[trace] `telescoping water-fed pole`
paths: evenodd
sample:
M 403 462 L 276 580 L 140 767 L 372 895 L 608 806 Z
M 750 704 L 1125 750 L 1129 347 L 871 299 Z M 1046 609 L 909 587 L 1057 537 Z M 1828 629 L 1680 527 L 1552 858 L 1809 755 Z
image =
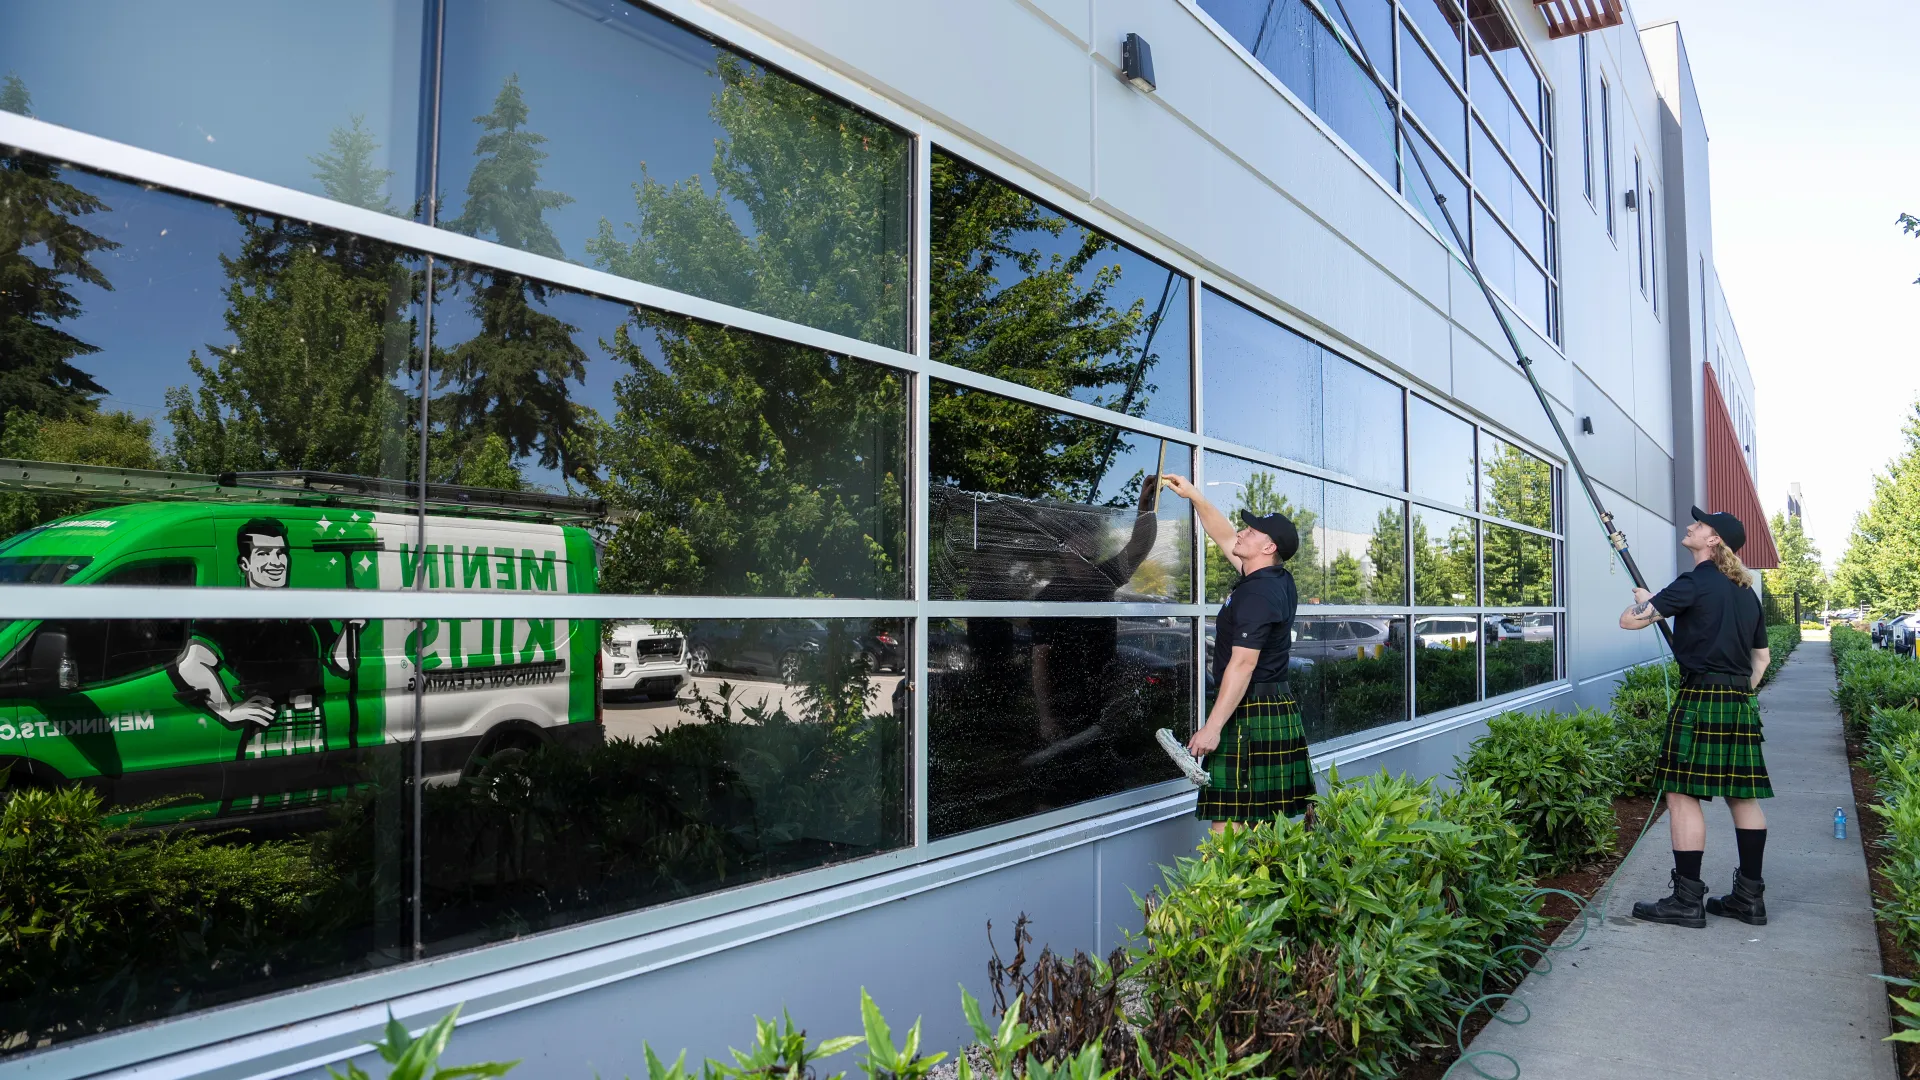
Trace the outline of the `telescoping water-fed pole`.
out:
M 1390 109 L 1400 136 L 1399 142 L 1417 167 L 1452 236 L 1454 245 L 1480 290 L 1549 421 L 1571 467 L 1606 531 L 1608 542 L 1617 553 L 1637 588 L 1649 588 L 1630 550 L 1626 537 L 1602 502 L 1569 439 L 1507 317 L 1478 266 L 1462 232 L 1433 179 L 1401 111 Z M 1384 93 L 1391 95 L 1392 87 L 1384 81 L 1356 33 L 1352 40 L 1369 79 Z M 1344 0 L 1332 0 L 1347 26 L 1357 26 L 1346 11 Z M 1664 620 L 1656 622 L 1670 652 L 1672 647 L 1671 629 Z

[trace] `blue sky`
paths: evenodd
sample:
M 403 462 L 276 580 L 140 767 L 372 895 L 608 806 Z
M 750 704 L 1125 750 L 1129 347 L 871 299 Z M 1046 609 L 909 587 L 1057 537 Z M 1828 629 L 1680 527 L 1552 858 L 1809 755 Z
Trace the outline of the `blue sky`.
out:
M 1632 0 L 1630 17 L 1643 27 L 1677 18 L 1687 45 L 1710 143 L 1716 263 L 1756 382 L 1760 494 L 1768 510 L 1784 509 L 1789 482 L 1803 484 L 1807 527 L 1830 566 L 1844 552 L 1853 518 L 1872 498 L 1872 478 L 1901 447 L 1900 427 L 1920 392 L 1920 339 L 1913 331 L 1920 304 L 1920 240 L 1902 236 L 1894 221 L 1900 211 L 1920 214 L 1920 7 L 1910 0 L 1851 0 L 1812 6 L 1780 0 Z

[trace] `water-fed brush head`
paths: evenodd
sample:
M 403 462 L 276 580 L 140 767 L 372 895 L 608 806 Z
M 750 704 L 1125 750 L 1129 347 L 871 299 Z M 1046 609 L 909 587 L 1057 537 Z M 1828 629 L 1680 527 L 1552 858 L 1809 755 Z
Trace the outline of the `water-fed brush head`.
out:
M 1156 731 L 1156 739 L 1162 748 L 1187 779 L 1197 786 L 1205 787 L 1210 783 L 1210 775 L 1197 759 L 1175 737 L 1169 728 L 1161 728 Z

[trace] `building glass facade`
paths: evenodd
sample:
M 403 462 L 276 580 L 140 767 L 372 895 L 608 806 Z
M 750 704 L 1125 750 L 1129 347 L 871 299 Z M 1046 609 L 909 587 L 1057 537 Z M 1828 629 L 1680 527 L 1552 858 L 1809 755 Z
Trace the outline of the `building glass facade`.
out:
M 946 146 L 641 5 L 606 0 L 441 4 L 367 1 L 300 28 L 245 4 L 193 20 L 123 20 L 100 42 L 23 5 L 1 14 L 0 252 L 12 336 L 0 403 L 0 747 L 12 817 L 78 822 L 71 844 L 23 853 L 0 878 L 14 912 L 80 864 L 119 901 L 79 951 L 39 958 L 56 976 L 0 984 L 0 1057 L 364 971 L 393 968 L 762 882 L 937 857 L 1172 789 L 1152 732 L 1189 730 L 1208 705 L 1205 656 L 1231 571 L 1155 475 L 1187 472 L 1222 510 L 1285 511 L 1301 529 L 1293 681 L 1320 752 L 1562 678 L 1559 470 L 1512 439 L 1280 320 L 1272 305 L 1087 209 L 1060 210 L 971 150 Z M 1398 50 L 1396 96 L 1468 179 L 1475 213 L 1539 280 L 1530 317 L 1551 320 L 1546 92 L 1524 56 L 1454 9 L 1351 2 L 1356 28 L 1296 9 L 1326 117 L 1365 114 L 1339 98 L 1347 39 Z M 290 40 L 260 95 L 141 93 L 157 34 L 182 68 L 217 68 L 257 39 Z M 360 58 L 343 96 L 273 90 L 343 54 Z

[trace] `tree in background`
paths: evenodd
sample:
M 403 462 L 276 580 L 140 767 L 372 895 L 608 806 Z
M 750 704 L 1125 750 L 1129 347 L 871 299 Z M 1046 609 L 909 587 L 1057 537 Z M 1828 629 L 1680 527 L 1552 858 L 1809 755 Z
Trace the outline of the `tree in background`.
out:
M 1324 577 L 1316 537 L 1319 516 L 1314 511 L 1293 506 L 1287 496 L 1277 490 L 1276 474 L 1257 470 L 1249 476 L 1247 484 L 1240 489 L 1237 505 L 1227 516 L 1236 529 L 1240 526 L 1240 514 L 1249 513 L 1259 516 L 1277 513 L 1285 516 L 1294 523 L 1300 537 L 1300 548 L 1285 565 L 1295 579 L 1297 592 L 1302 601 L 1319 598 L 1324 589 Z M 1224 600 L 1240 576 L 1219 548 L 1208 541 L 1206 545 L 1206 590 L 1209 601 Z
M 1805 532 L 1800 518 L 1777 511 L 1770 520 L 1770 530 L 1776 542 L 1781 564 L 1777 569 L 1761 571 L 1765 593 L 1777 599 L 1786 613 L 1791 614 L 1794 597 L 1798 596 L 1802 613 L 1818 613 L 1826 608 L 1830 583 L 1820 561 L 1820 551 Z
M 1412 548 L 1414 569 L 1415 603 L 1424 605 L 1471 606 L 1477 604 L 1475 582 L 1475 544 L 1472 521 L 1466 518 L 1455 521 L 1444 536 L 1430 536 L 1424 515 L 1416 514 L 1413 523 Z
M 71 290 L 82 283 L 111 291 L 112 285 L 92 260 L 98 253 L 115 251 L 120 245 L 85 228 L 80 219 L 111 210 L 102 200 L 64 180 L 58 164 L 24 151 L 0 147 L 0 437 L 17 422 L 36 425 L 39 418 L 72 419 L 93 415 L 96 397 L 108 391 L 73 361 L 100 350 L 59 327 L 82 314 L 81 303 Z M 31 117 L 31 97 L 21 79 L 9 73 L 0 89 L 0 109 Z
M 1881 614 L 1920 609 L 1920 402 L 1915 403 L 1903 429 L 1906 445 L 1889 463 L 1885 473 L 1874 476 L 1874 494 L 1866 510 L 1856 517 L 1848 548 L 1837 566 L 1835 585 L 1845 602 L 1857 604 Z
M 1405 513 L 1397 506 L 1379 511 L 1369 540 L 1367 561 L 1374 567 L 1373 591 L 1371 598 L 1373 602 L 1396 605 L 1406 603 Z
M 437 479 L 460 480 L 481 457 L 498 457 L 496 443 L 505 445 L 513 460 L 533 458 L 546 469 L 559 468 L 572 481 L 587 465 L 585 433 L 592 410 L 573 400 L 573 384 L 584 383 L 588 355 L 572 338 L 580 329 L 544 310 L 551 287 L 506 271 L 474 266 L 457 269 L 451 290 L 465 290 L 477 330 L 471 338 L 447 349 L 435 348 L 430 469 Z M 507 77 L 489 113 L 474 119 L 481 128 L 461 214 L 440 224 L 449 229 L 555 259 L 566 255 L 543 214 L 573 202 L 569 195 L 540 188 L 545 137 L 525 128 L 530 114 L 515 74 Z M 517 466 L 505 471 L 493 460 L 484 469 L 503 487 L 522 487 Z
M 1920 218 L 1910 214 L 1903 213 L 1897 218 L 1897 222 L 1902 228 L 1904 234 L 1915 236 L 1920 236 Z M 1915 284 L 1920 284 L 1920 279 L 1916 279 Z

